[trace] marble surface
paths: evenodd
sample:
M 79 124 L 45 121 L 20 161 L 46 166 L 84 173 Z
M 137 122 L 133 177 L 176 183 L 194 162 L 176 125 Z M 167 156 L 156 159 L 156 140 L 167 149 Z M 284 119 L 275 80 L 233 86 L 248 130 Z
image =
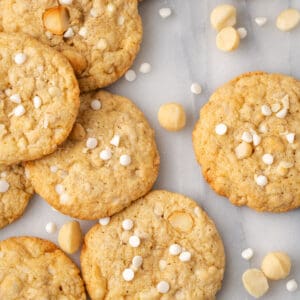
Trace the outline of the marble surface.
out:
M 287 1 L 281 0 L 245 0 L 227 1 L 236 5 L 238 10 L 238 26 L 245 26 L 249 35 L 242 41 L 238 50 L 229 54 L 219 52 L 215 46 L 215 33 L 209 25 L 209 13 L 216 4 L 226 1 L 209 0 L 146 0 L 139 6 L 144 25 L 144 39 L 140 53 L 135 62 L 133 68 L 138 74 L 136 81 L 130 82 L 122 79 L 108 89 L 111 91 L 126 96 L 134 101 L 144 111 L 155 130 L 161 157 L 161 170 L 155 188 L 161 188 L 185 194 L 197 200 L 215 221 L 224 241 L 227 259 L 227 265 L 223 287 L 216 299 L 230 300 L 253 299 L 244 290 L 241 283 L 241 275 L 247 267 L 259 267 L 262 258 L 268 251 L 283 250 L 290 254 L 293 264 L 291 274 L 288 279 L 295 278 L 300 284 L 300 244 L 298 231 L 300 226 L 300 210 L 282 214 L 267 214 L 257 213 L 247 208 L 238 208 L 233 206 L 224 198 L 217 196 L 204 180 L 197 165 L 192 148 L 191 133 L 198 116 L 199 109 L 207 100 L 210 94 L 220 85 L 240 73 L 255 70 L 263 70 L 271 72 L 281 72 L 300 78 L 300 27 L 290 33 L 279 32 L 275 26 L 276 15 L 284 8 L 293 7 L 300 9 L 300 0 Z M 49 239 L 56 242 L 57 234 L 47 234 L 44 227 L 48 221 L 55 221 L 59 227 L 69 218 L 51 210 L 50 206 L 36 195 L 31 202 L 23 218 L 0 231 L 0 240 L 15 235 L 33 235 Z M 188 126 L 180 133 L 170 133 L 160 129 L 156 116 L 159 106 L 167 101 L 175 101 L 183 104 L 188 115 Z M 270 291 L 263 299 L 281 300 L 300 299 L 300 291 L 291 294 L 285 290 L 286 280 L 270 283 Z M 239 254 L 245 247 L 252 247 L 255 252 L 254 258 L 249 262 L 244 261 Z M 203 93 L 197 97 L 190 93 L 190 84 L 196 81 L 203 85 Z M 173 11 L 172 17 L 163 20 L 159 17 L 158 10 L 162 7 L 171 7 Z M 152 73 L 144 75 L 138 72 L 141 62 L 149 62 L 152 66 Z M 263 27 L 257 26 L 253 20 L 258 16 L 268 17 L 268 23 Z M 82 227 L 85 232 L 96 222 L 81 221 Z M 73 257 L 78 264 L 78 254 Z

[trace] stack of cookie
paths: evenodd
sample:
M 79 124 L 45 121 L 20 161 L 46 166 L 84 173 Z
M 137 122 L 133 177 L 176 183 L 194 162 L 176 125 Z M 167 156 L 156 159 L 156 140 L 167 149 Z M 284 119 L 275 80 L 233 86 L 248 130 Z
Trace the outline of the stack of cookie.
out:
M 153 192 L 144 197 L 151 189 L 157 177 L 160 162 L 153 131 L 142 112 L 128 99 L 97 89 L 107 86 L 121 77 L 131 65 L 138 51 L 142 36 L 142 27 L 136 0 L 54 1 L 7 0 L 1 1 L 0 66 L 0 228 L 20 217 L 34 190 L 59 211 L 72 217 L 88 220 L 107 218 L 106 227 L 97 224 L 87 235 L 82 256 L 82 270 L 91 299 L 160 299 L 164 293 L 164 299 L 213 299 L 220 288 L 224 270 L 224 251 L 220 237 L 213 223 L 194 201 L 183 196 L 163 191 Z M 10 238 L 0 243 L 0 299 L 85 299 L 84 286 L 76 266 L 52 243 L 32 237 Z

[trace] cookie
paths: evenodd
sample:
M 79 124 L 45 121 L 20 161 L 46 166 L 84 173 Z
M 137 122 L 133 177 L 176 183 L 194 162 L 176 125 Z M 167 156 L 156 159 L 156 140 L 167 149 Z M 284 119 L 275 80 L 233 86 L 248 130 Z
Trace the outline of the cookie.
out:
M 40 160 L 27 163 L 26 167 L 30 174 L 30 178 L 37 193 L 41 195 L 51 205 L 63 213 L 76 218 L 91 220 L 109 216 L 125 208 L 133 201 L 147 193 L 151 188 L 157 178 L 159 166 L 159 156 L 154 137 L 154 132 L 150 127 L 142 112 L 128 99 L 104 91 L 82 94 L 80 112 L 70 137 L 55 153 Z
M 215 295 L 221 287 L 225 264 L 224 250 L 221 239 L 213 222 L 201 208 L 192 200 L 182 195 L 165 191 L 153 191 L 118 214 L 114 215 L 106 226 L 96 225 L 86 234 L 81 255 L 81 264 L 83 277 L 89 294 L 92 300 L 109 299 L 192 299 L 215 299 Z
M 0 163 L 5 165 L 16 164 L 22 161 L 36 159 L 52 152 L 66 139 L 71 130 L 79 109 L 79 91 L 75 76 L 71 66 L 64 56 L 49 47 L 26 35 L 0 33 L 0 72 L 1 76 L 0 85 Z
M 55 245 L 49 241 L 33 237 L 15 237 L 0 241 L 0 267 L 1 271 L 0 284 L 0 299 L 59 299 L 86 300 L 85 290 L 83 282 L 80 276 L 80 271 L 72 261 Z
M 260 72 L 254 72 L 241 75 L 218 89 L 211 97 L 209 101 L 200 111 L 200 117 L 193 132 L 193 143 L 196 156 L 199 163 L 202 167 L 203 174 L 207 181 L 218 194 L 228 197 L 234 205 L 246 205 L 258 211 L 282 212 L 300 207 L 300 82 L 294 78 L 278 74 L 271 74 Z
M 68 58 L 76 72 L 81 90 L 88 91 L 109 85 L 121 77 L 128 70 L 139 50 L 142 37 L 142 25 L 137 6 L 137 0 L 96 0 L 92 1 L 80 0 L 41 1 L 23 0 L 6 0 L 3 15 L 3 27 L 8 32 L 23 32 L 29 34 L 60 51 Z
M 33 190 L 30 183 L 26 177 L 24 173 L 24 169 L 21 165 L 11 166 L 5 166 L 1 165 L 0 168 L 0 229 L 18 219 L 24 212 L 31 196 L 33 195 Z

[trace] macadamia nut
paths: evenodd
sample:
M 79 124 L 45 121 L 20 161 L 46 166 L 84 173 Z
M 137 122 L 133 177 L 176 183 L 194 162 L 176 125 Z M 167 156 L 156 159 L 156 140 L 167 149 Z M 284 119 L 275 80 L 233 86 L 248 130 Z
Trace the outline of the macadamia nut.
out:
M 223 5 L 219 5 L 213 9 L 210 16 L 210 20 L 212 27 L 218 31 L 219 31 L 224 28 L 230 26 L 234 26 L 236 23 L 236 9 L 234 6 L 227 4 L 221 4 Z
M 267 254 L 264 258 L 262 262 L 261 268 L 263 272 L 268 278 L 273 280 L 277 280 L 285 278 L 289 275 L 291 267 L 291 261 L 289 257 L 286 253 L 280 252 L 272 252 Z
M 186 115 L 184 109 L 181 104 L 173 103 L 168 103 L 161 106 L 158 112 L 158 120 L 161 126 L 165 129 L 171 131 L 178 131 L 185 127 L 186 121 Z
M 58 242 L 62 250 L 69 254 L 72 254 L 76 252 L 80 248 L 82 241 L 82 234 L 79 222 L 75 221 L 72 221 L 65 223 L 61 228 L 58 235 Z
M 236 29 L 232 27 L 225 27 L 217 34 L 216 41 L 217 48 L 222 51 L 223 51 L 227 52 L 232 51 L 238 48 L 240 41 L 240 37 Z
M 276 23 L 277 28 L 282 31 L 289 31 L 295 28 L 298 24 L 300 20 L 300 13 L 298 10 L 294 9 L 287 9 L 283 11 L 282 11 L 277 18 Z
M 269 287 L 267 279 L 263 273 L 263 272 L 258 269 L 249 269 L 244 272 L 244 273 L 242 277 L 243 284 L 245 288 L 249 294 L 256 298 L 260 298 L 262 296 L 268 291 Z

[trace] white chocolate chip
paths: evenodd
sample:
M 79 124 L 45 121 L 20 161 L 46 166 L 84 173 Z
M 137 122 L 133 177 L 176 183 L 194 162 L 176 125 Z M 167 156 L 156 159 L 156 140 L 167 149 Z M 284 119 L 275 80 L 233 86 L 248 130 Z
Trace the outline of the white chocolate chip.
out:
M 165 281 L 160 281 L 157 285 L 156 287 L 158 292 L 163 294 L 168 293 L 168 292 L 170 288 L 169 283 Z
M 253 137 L 251 133 L 247 132 L 243 132 L 243 133 L 241 137 L 242 141 L 246 142 L 247 143 L 252 143 L 253 139 Z
M 132 229 L 134 224 L 133 225 L 133 221 L 130 219 L 126 219 L 124 220 L 123 220 L 122 224 L 122 228 L 126 231 L 128 231 Z
M 202 88 L 200 84 L 195 82 L 194 84 L 193 82 L 190 88 L 190 89 L 192 93 L 197 95 L 201 94 L 202 90 Z
M 59 0 L 59 3 L 62 5 L 71 5 L 73 1 L 74 0 Z
M 14 60 L 16 64 L 20 65 L 24 63 L 26 61 L 27 57 L 25 53 L 18 53 L 14 56 Z
M 23 105 L 19 104 L 21 105 L 18 105 L 18 106 L 14 108 L 13 112 L 16 117 L 19 117 L 25 114 L 26 111 Z
M 262 156 L 262 160 L 265 164 L 270 165 L 272 165 L 274 161 L 273 155 L 272 155 L 268 153 L 267 153 Z
M 98 143 L 97 139 L 95 138 L 88 138 L 86 143 L 86 147 L 89 149 L 93 149 L 97 147 Z
M 253 134 L 253 144 L 254 146 L 258 146 L 259 145 L 261 141 L 261 137 L 259 135 L 255 134 Z
M 296 279 L 291 279 L 293 280 L 289 280 L 286 284 L 286 289 L 290 292 L 294 292 L 298 289 L 298 285 L 296 281 L 294 280 Z
M 149 63 L 145 62 L 144 64 L 143 62 L 140 66 L 139 71 L 144 74 L 146 74 L 150 72 L 151 70 L 151 65 Z
M 63 38 L 70 38 L 74 36 L 74 32 L 72 28 L 70 28 L 72 27 L 68 28 L 66 32 L 65 32 L 63 36 L 65 37 Z
M 87 28 L 85 27 L 81 27 L 78 33 L 79 35 L 85 38 L 87 35 Z
M 110 144 L 115 146 L 118 147 L 120 142 L 120 136 L 118 135 L 114 135 L 110 142 Z
M 52 234 L 56 232 L 57 228 L 56 224 L 54 222 L 50 222 L 46 224 L 45 229 L 47 233 Z
M 279 14 L 276 21 L 276 25 L 279 30 L 284 31 L 289 31 L 293 29 L 299 24 L 300 18 L 300 14 L 298 10 L 294 9 L 286 9 Z
M 101 102 L 97 99 L 95 99 L 91 101 L 90 105 L 93 110 L 100 110 L 101 108 Z
M 135 275 L 133 270 L 129 268 L 127 268 L 123 271 L 122 275 L 124 280 L 127 281 L 132 281 L 134 277 L 134 275 Z
M 61 228 L 58 235 L 58 242 L 63 251 L 64 251 L 69 254 L 72 254 L 78 251 L 81 245 L 82 241 L 82 234 L 80 224 L 78 221 L 70 221 L 66 223 L 61 227 Z
M 159 263 L 159 268 L 160 270 L 164 270 L 167 266 L 167 262 L 164 260 L 160 260 Z
M 21 98 L 19 94 L 14 94 L 9 97 L 10 101 L 15 102 L 13 103 L 20 104 L 21 102 Z
M 0 180 L 0 193 L 4 193 L 7 192 L 10 186 L 8 182 L 5 180 Z
M 118 20 L 117 22 L 119 26 L 122 26 L 124 24 L 125 20 L 126 19 L 122 16 L 120 16 L 119 15 Z
M 254 19 L 257 25 L 260 26 L 264 26 L 267 22 L 267 18 L 265 17 L 257 17 Z
M 64 193 L 65 189 L 63 185 L 62 184 L 58 184 L 55 186 L 55 190 L 58 195 L 60 195 Z
M 295 133 L 288 133 L 287 135 L 286 133 L 286 138 L 288 142 L 288 143 L 293 144 L 294 142 L 295 137 Z
M 283 108 L 288 109 L 289 109 L 289 95 L 285 95 L 281 100 L 283 107 Z
M 105 50 L 106 49 L 108 45 L 106 39 L 103 38 L 99 39 L 99 40 L 96 46 L 97 48 L 97 49 L 101 50 Z
M 131 157 L 129 155 L 125 154 L 123 155 L 121 155 L 119 161 L 122 166 L 129 166 L 131 163 Z
M 133 82 L 136 78 L 136 74 L 134 70 L 128 70 L 125 74 L 125 79 L 130 82 Z
M 232 27 L 225 27 L 217 34 L 216 39 L 216 45 L 218 49 L 225 52 L 229 52 L 234 50 L 238 48 L 240 41 L 240 37 L 236 29 Z
M 51 167 L 50 165 L 50 170 L 52 173 L 56 173 L 58 171 L 58 167 L 54 165 L 52 165 Z
M 267 105 L 262 105 L 261 107 L 261 111 L 264 116 L 269 116 L 273 113 L 272 112 L 271 108 Z
M 136 268 L 137 268 L 138 270 L 139 266 L 140 268 L 143 262 L 143 258 L 140 256 L 134 256 L 132 260 L 132 265 Z
M 166 7 L 167 8 L 163 8 L 159 9 L 159 15 L 164 19 L 169 17 L 169 15 L 170 17 L 172 13 L 171 9 Z
M 281 107 L 280 103 L 275 103 L 273 104 L 272 104 L 271 108 L 272 112 L 276 113 L 277 112 L 279 111 Z
M 106 161 L 110 159 L 111 159 L 112 155 L 112 153 L 110 149 L 108 148 L 109 149 L 102 150 L 99 155 L 99 156 L 102 160 Z
M 188 251 L 183 251 L 179 256 L 180 261 L 185 262 L 187 262 L 191 260 L 191 253 Z
M 33 104 L 36 109 L 40 108 L 42 102 L 40 97 L 39 96 L 35 96 L 33 99 Z
M 110 2 L 107 6 L 107 11 L 110 13 L 114 13 L 116 9 L 115 5 L 111 3 Z
M 268 128 L 266 124 L 260 124 L 259 127 L 259 132 L 262 133 L 266 133 L 268 130 Z
M 253 249 L 249 248 L 248 248 L 244 250 L 243 250 L 241 254 L 242 258 L 246 260 L 249 260 L 253 257 L 254 253 Z
M 216 6 L 211 13 L 210 17 L 210 21 L 213 28 L 219 31 L 226 27 L 230 26 L 234 26 L 236 23 L 236 9 L 234 6 L 227 4 L 223 4 Z
M 221 136 L 226 134 L 227 130 L 227 126 L 225 124 L 221 123 L 217 125 L 216 124 L 215 131 L 217 135 L 221 135 Z
M 60 203 L 62 204 L 66 204 L 69 200 L 69 195 L 66 193 L 64 193 L 60 195 Z
M 172 244 L 169 248 L 169 254 L 173 256 L 176 256 L 180 254 L 182 250 L 181 246 L 177 244 Z
M 249 269 L 244 272 L 244 273 L 242 277 L 242 281 L 245 289 L 246 289 L 249 294 L 256 298 L 260 298 L 262 296 L 268 291 L 269 287 L 267 279 L 263 273 L 263 272 L 258 269 Z
M 110 222 L 110 217 L 107 217 L 99 219 L 99 224 L 103 226 L 107 226 Z
M 285 109 L 282 109 L 276 113 L 276 117 L 281 118 L 285 118 L 288 112 L 288 110 L 284 108 Z
M 237 29 L 237 31 L 240 37 L 240 39 L 242 39 L 246 38 L 247 34 L 247 32 L 246 28 L 242 27 L 241 27 Z
M 267 177 L 263 175 L 257 175 L 259 176 L 255 176 L 255 181 L 258 186 L 265 187 L 263 186 L 267 185 L 268 181 Z
M 131 247 L 135 248 L 139 247 L 140 243 L 140 238 L 138 236 L 134 235 L 129 238 L 129 243 Z

